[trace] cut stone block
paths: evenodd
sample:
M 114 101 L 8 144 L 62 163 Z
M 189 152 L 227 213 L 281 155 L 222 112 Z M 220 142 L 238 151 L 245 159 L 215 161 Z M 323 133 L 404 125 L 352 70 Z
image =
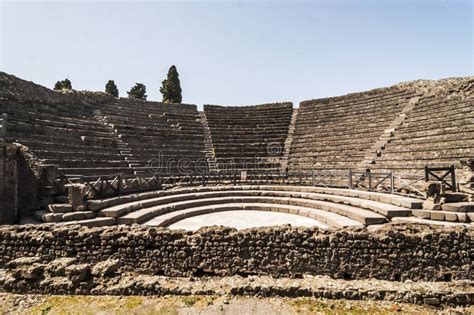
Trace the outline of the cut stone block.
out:
M 462 193 L 445 193 L 444 195 L 446 204 L 447 203 L 464 202 L 468 201 L 468 197 L 466 194 Z
M 63 214 L 61 213 L 47 213 L 43 215 L 43 221 L 46 222 L 50 223 L 53 222 L 61 222 L 62 220 Z
M 74 221 L 81 220 L 85 219 L 85 212 L 73 212 L 69 213 L 65 213 L 62 218 L 63 221 Z
M 446 203 L 442 205 L 442 209 L 445 211 L 464 212 L 474 212 L 474 202 L 460 202 L 456 203 Z
M 412 214 L 417 217 L 419 218 L 426 219 L 430 219 L 431 217 L 430 211 L 426 210 L 412 210 Z
M 49 212 L 54 213 L 67 213 L 73 211 L 73 207 L 71 205 L 67 204 L 50 204 L 48 207 Z
M 468 215 L 465 213 L 456 213 L 459 222 L 470 222 Z
M 445 220 L 450 222 L 454 222 L 458 221 L 458 217 L 456 213 L 452 212 L 445 212 Z
M 430 211 L 430 215 L 431 215 L 430 219 L 433 220 L 440 221 L 444 221 L 445 219 L 445 213 L 440 211 Z

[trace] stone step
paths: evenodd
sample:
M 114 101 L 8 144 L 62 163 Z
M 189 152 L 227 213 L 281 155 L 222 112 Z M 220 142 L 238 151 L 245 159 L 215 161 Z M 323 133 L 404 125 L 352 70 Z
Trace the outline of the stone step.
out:
M 197 207 L 171 212 L 154 218 L 144 223 L 146 225 L 164 227 L 168 226 L 183 219 L 204 214 L 226 211 L 249 210 L 269 211 L 287 213 L 309 217 L 322 223 L 315 225 L 323 229 L 326 229 L 330 227 L 363 227 L 363 225 L 357 222 L 340 215 L 320 210 L 309 208 L 286 205 L 279 205 L 268 203 L 230 203 L 217 205 Z
M 426 219 L 424 219 L 416 217 L 399 217 L 391 219 L 393 220 L 391 221 L 395 223 L 414 224 L 437 225 L 447 227 L 457 227 L 455 226 L 473 227 L 474 225 L 472 224 L 464 223 L 460 223 L 441 221 Z
M 446 203 L 441 206 L 442 210 L 446 211 L 455 212 L 474 212 L 474 202 L 458 202 L 454 203 Z
M 225 185 L 221 186 L 209 186 L 178 188 L 171 190 L 167 190 L 148 192 L 98 200 L 88 200 L 88 208 L 94 211 L 106 208 L 133 202 L 139 202 L 143 200 L 148 200 L 159 197 L 169 196 L 175 194 L 190 194 L 206 192 L 220 191 L 256 190 L 294 192 L 297 193 L 315 193 L 339 196 L 351 197 L 375 201 L 386 204 L 399 206 L 408 209 L 422 209 L 423 200 L 415 199 L 402 196 L 376 192 L 370 192 L 352 189 L 300 186 L 276 185 Z
M 66 204 L 49 204 L 48 207 L 49 212 L 54 213 L 65 213 L 72 212 L 73 210 L 72 205 Z
M 461 222 L 471 222 L 470 218 L 467 213 L 461 212 L 455 212 L 435 210 L 412 210 L 412 214 L 418 218 L 434 220 L 438 221 Z
M 116 217 L 127 212 L 131 212 L 118 218 L 118 223 L 129 224 L 136 223 L 140 223 L 154 216 L 177 210 L 182 210 L 187 208 L 200 206 L 239 202 L 244 203 L 254 202 L 261 203 L 269 203 L 281 205 L 290 205 L 302 207 L 309 207 L 334 213 L 348 217 L 363 224 L 378 224 L 388 222 L 385 217 L 373 212 L 346 205 L 318 200 L 310 200 L 302 198 L 292 198 L 290 193 L 286 197 L 260 196 L 260 191 L 222 191 L 220 192 L 210 192 L 195 194 L 184 194 L 152 199 L 128 204 L 123 207 L 114 207 L 110 209 L 104 209 L 99 212 L 100 215 Z M 278 192 L 270 192 L 273 196 Z M 253 193 L 252 197 L 247 195 Z
M 78 225 L 90 227 L 94 227 L 107 226 L 115 225 L 116 221 L 114 218 L 104 217 L 98 217 L 98 218 L 82 220 L 75 221 L 71 221 L 62 223 L 64 225 Z

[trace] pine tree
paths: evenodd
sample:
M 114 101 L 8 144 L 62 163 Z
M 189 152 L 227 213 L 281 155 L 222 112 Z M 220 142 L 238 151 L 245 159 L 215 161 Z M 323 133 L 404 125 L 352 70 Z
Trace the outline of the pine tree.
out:
M 159 89 L 163 96 L 163 102 L 168 103 L 182 103 L 182 90 L 180 84 L 179 75 L 175 66 L 176 65 L 172 65 L 168 72 L 167 79 L 162 81 L 162 87 Z
M 130 98 L 138 99 L 142 100 L 146 100 L 147 98 L 146 91 L 146 87 L 144 84 L 140 83 L 136 83 L 130 90 L 131 91 L 127 91 L 129 99 Z
M 62 90 L 62 85 L 61 81 L 57 81 L 54 86 L 54 90 L 58 91 L 61 90 Z
M 55 82 L 54 90 L 72 90 L 72 86 L 71 81 L 67 78 L 64 80 Z
M 66 79 L 62 81 L 63 89 L 68 90 L 72 90 L 72 85 L 71 81 L 67 78 Z
M 110 94 L 116 97 L 118 97 L 119 96 L 119 92 L 117 86 L 115 84 L 114 80 L 109 80 L 106 85 L 105 88 L 105 92 Z

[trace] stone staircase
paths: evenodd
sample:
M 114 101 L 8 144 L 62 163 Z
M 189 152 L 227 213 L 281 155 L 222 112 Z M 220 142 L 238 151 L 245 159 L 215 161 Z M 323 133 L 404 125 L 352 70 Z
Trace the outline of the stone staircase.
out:
M 109 129 L 111 134 L 112 134 L 115 141 L 121 157 L 128 163 L 128 167 L 132 168 L 134 171 L 134 175 L 144 172 L 136 169 L 142 166 L 134 156 L 131 149 L 127 143 L 123 141 L 115 128 L 107 121 L 106 116 L 104 116 L 100 110 L 94 110 L 94 115 L 97 121 L 102 123 Z
M 290 124 L 288 130 L 287 136 L 284 143 L 283 151 L 283 155 L 280 162 L 281 168 L 280 172 L 282 173 L 286 173 L 287 172 L 288 162 L 292 144 L 293 142 L 293 137 L 295 129 L 298 112 L 298 108 L 294 108 L 293 110 L 291 119 Z
M 200 120 L 203 126 L 204 132 L 204 141 L 205 153 L 208 165 L 209 171 L 211 173 L 217 173 L 217 165 L 214 148 L 213 145 L 211 136 L 206 116 L 204 111 L 200 112 L 199 111 L 200 119 Z
M 391 141 L 394 136 L 397 129 L 402 125 L 406 118 L 409 112 L 414 109 L 420 98 L 419 96 L 414 96 L 416 97 L 412 97 L 404 107 L 400 113 L 391 123 L 388 127 L 379 138 L 372 146 L 371 148 L 366 151 L 364 156 L 364 160 L 358 164 L 357 168 L 362 169 L 366 169 L 375 163 L 376 158 L 381 155 L 387 144 Z

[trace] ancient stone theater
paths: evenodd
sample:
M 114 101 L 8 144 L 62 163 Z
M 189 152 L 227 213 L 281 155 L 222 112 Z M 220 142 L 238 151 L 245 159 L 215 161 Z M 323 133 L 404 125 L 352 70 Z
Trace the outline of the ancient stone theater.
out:
M 0 73 L 0 197 L 0 291 L 23 293 L 114 295 L 217 294 L 275 296 L 317 296 L 334 298 L 388 300 L 435 305 L 471 305 L 474 300 L 472 287 L 474 247 L 474 77 L 450 78 L 435 81 L 419 80 L 347 95 L 303 101 L 298 105 L 287 102 L 256 105 L 203 105 L 202 112 L 193 104 L 173 104 L 114 97 L 100 92 L 54 91 L 5 73 Z M 358 288 L 339 290 L 330 281 L 349 283 L 368 279 L 395 284 L 390 290 L 381 285 L 371 289 Z M 180 285 L 171 279 L 191 279 L 193 286 Z M 210 287 L 202 278 L 222 283 Z

